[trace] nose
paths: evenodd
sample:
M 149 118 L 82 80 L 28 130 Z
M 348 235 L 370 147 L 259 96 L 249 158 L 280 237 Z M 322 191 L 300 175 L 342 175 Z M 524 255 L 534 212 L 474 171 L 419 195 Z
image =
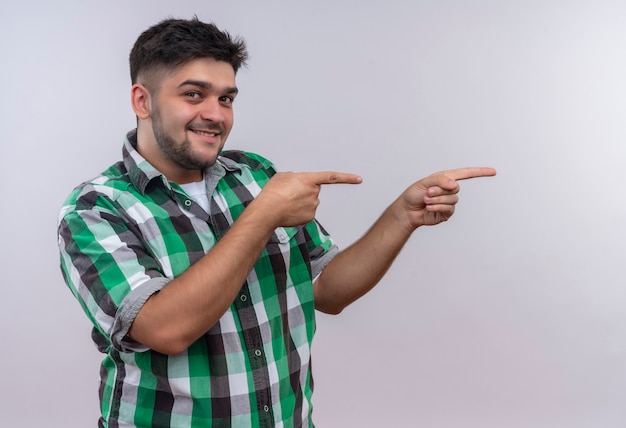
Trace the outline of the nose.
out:
M 202 104 L 202 108 L 200 113 L 200 117 L 204 120 L 215 122 L 223 122 L 226 118 L 224 110 L 225 109 L 217 98 L 209 97 Z

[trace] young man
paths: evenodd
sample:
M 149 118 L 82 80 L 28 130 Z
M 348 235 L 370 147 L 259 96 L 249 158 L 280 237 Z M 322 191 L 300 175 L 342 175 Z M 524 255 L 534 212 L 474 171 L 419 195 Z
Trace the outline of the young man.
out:
M 137 118 L 137 129 L 128 133 L 123 148 L 123 160 L 72 191 L 60 214 L 58 233 L 63 277 L 94 325 L 92 338 L 105 355 L 102 365 L 100 395 L 102 415 L 98 425 L 104 427 L 233 427 L 312 426 L 310 349 L 315 327 L 315 310 L 336 314 L 371 289 L 379 281 L 416 227 L 441 223 L 453 214 L 459 188 L 456 180 L 495 175 L 492 168 L 466 168 L 438 173 L 418 181 L 403 192 L 360 240 L 340 253 L 330 236 L 314 218 L 321 184 L 359 184 L 361 177 L 343 172 L 277 173 L 269 161 L 256 154 L 222 150 L 233 124 L 233 102 L 237 94 L 235 75 L 247 58 L 244 42 L 200 20 L 170 20 L 152 26 L 137 39 L 130 56 L 132 106 Z

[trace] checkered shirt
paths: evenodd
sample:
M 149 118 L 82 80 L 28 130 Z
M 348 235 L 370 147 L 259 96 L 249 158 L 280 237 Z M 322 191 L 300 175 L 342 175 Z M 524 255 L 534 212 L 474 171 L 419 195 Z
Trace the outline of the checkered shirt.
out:
M 62 272 L 68 286 L 93 324 L 92 338 L 104 356 L 100 372 L 101 427 L 311 427 L 311 399 L 313 387 L 310 359 L 315 320 L 312 280 L 338 251 L 332 239 L 316 220 L 297 228 L 277 228 L 231 306 L 215 325 L 180 355 L 170 356 L 151 350 L 129 338 L 127 333 L 136 315 L 146 300 L 208 252 L 258 193 L 275 172 L 273 165 L 259 155 L 237 151 L 222 152 L 216 163 L 205 171 L 204 176 L 210 198 L 210 213 L 206 212 L 177 185 L 170 182 L 136 151 L 136 131 L 131 131 L 124 142 L 123 159 L 95 178 L 78 186 L 66 200 L 59 217 L 58 234 Z

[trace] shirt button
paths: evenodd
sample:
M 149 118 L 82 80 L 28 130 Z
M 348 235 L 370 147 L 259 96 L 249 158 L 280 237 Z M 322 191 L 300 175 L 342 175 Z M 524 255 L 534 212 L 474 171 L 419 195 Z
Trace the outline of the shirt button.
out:
M 184 206 L 190 207 L 192 203 L 192 201 L 188 199 L 186 200 L 185 200 L 184 204 L 186 205 Z
M 262 351 L 258 349 L 254 351 L 255 355 L 258 357 L 260 357 L 262 355 Z
M 241 295 L 240 298 L 241 301 L 244 302 L 247 300 L 247 296 L 245 295 Z
M 265 412 L 269 412 L 269 407 L 268 405 L 264 405 L 263 409 Z

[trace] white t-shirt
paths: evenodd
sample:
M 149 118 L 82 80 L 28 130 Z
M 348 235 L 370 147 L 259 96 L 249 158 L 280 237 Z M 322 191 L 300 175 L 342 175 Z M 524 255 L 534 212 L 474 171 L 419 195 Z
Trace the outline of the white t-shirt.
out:
M 207 213 L 210 212 L 210 204 L 205 182 L 203 179 L 202 181 L 183 184 L 180 185 L 185 191 L 188 195 L 192 197 L 194 201 L 198 203 Z

